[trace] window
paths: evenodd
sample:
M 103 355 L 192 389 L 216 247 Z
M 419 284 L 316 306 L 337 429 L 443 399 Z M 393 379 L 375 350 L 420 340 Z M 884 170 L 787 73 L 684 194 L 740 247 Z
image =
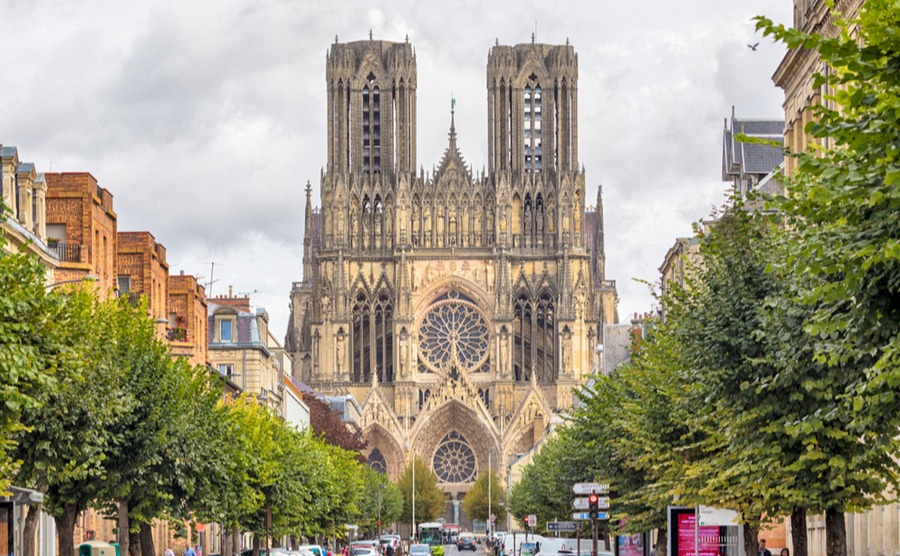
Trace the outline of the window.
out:
M 229 342 L 233 341 L 233 321 L 229 319 L 230 320 L 221 320 L 219 323 L 219 340 L 222 342 Z
M 131 279 L 130 275 L 121 275 L 117 277 L 117 286 L 120 293 L 127 292 L 131 290 Z
M 225 364 L 218 364 L 217 367 L 219 374 L 226 377 L 232 377 L 234 374 L 234 365 L 230 363 Z

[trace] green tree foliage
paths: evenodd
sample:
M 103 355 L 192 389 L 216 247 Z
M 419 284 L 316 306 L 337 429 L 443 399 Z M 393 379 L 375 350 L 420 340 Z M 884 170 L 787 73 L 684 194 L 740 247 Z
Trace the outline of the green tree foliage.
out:
M 535 454 L 532 463 L 523 468 L 522 477 L 511 489 L 509 504 L 510 511 L 514 517 L 520 520 L 526 515 L 533 514 L 537 516 L 539 529 L 544 528 L 546 521 L 567 520 L 573 510 L 571 503 L 573 497 L 572 486 L 576 482 L 593 481 L 595 477 L 590 470 L 594 467 L 591 456 L 590 447 L 577 445 L 568 434 L 560 433 L 549 441 Z M 484 505 L 486 509 L 486 488 L 484 494 Z
M 363 485 L 363 492 L 359 502 L 359 515 L 357 523 L 363 531 L 367 531 L 374 534 L 377 529 L 377 520 L 380 513 L 382 524 L 382 529 L 388 528 L 390 524 L 397 522 L 401 517 L 404 506 L 403 496 L 399 488 L 390 482 L 385 474 L 377 471 L 364 464 L 362 473 Z
M 505 486 L 502 486 L 495 473 L 486 473 L 482 472 L 466 495 L 462 502 L 463 509 L 470 518 L 486 521 L 493 513 L 498 521 L 502 520 L 502 512 L 506 503 Z M 490 504 L 488 494 L 488 485 L 490 481 Z
M 46 269 L 36 257 L 25 250 L 11 254 L 6 251 L 6 240 L 0 232 L 0 492 L 6 491 L 19 464 L 10 454 L 15 446 L 14 434 L 23 431 L 22 416 L 24 411 L 38 409 L 56 384 L 59 361 L 73 355 L 61 337 L 68 321 L 64 317 L 64 297 L 46 288 Z M 0 202 L 0 219 L 7 219 L 7 209 Z
M 834 17 L 842 32 L 835 38 L 807 34 L 759 18 L 757 27 L 791 48 L 815 50 L 829 71 L 815 75 L 813 87 L 831 90 L 823 104 L 814 108 L 815 119 L 804 130 L 818 140 L 808 152 L 796 153 L 797 171 L 788 179 L 788 194 L 774 205 L 784 213 L 788 224 L 781 260 L 774 265 L 780 274 L 798 278 L 791 283 L 792 292 L 802 306 L 795 308 L 776 307 L 800 329 L 780 343 L 784 362 L 812 361 L 819 374 L 801 385 L 822 391 L 823 412 L 796 424 L 807 434 L 835 428 L 844 433 L 827 439 L 854 447 L 837 455 L 830 453 L 828 444 L 810 443 L 806 469 L 820 472 L 819 488 L 808 496 L 826 510 L 827 552 L 832 555 L 847 553 L 841 513 L 881 501 L 886 486 L 896 490 L 898 472 L 896 460 L 900 398 L 896 395 L 900 374 L 900 203 L 900 73 L 897 66 L 900 59 L 900 10 L 895 0 L 868 0 L 857 20 L 847 24 Z M 866 476 L 852 485 L 842 484 L 847 477 Z
M 56 384 L 43 405 L 26 410 L 22 418 L 26 428 L 15 436 L 17 443 L 16 456 L 22 463 L 17 479 L 18 483 L 45 493 L 45 510 L 63 523 L 74 522 L 75 517 L 93 501 L 104 478 L 103 462 L 110 438 L 109 428 L 121 411 L 128 411 L 132 403 L 123 390 L 122 373 L 111 357 L 111 314 L 117 309 L 114 302 L 99 302 L 91 289 L 79 289 L 65 293 L 62 314 L 66 326 L 60 330 L 60 341 L 68 347 L 70 356 L 59 360 Z M 38 507 L 33 507 L 26 518 L 24 551 L 27 556 L 34 555 L 33 528 L 37 526 Z
M 397 485 L 403 496 L 403 512 L 399 521 L 406 523 L 412 523 L 413 465 L 415 465 L 415 522 L 420 523 L 434 520 L 443 515 L 446 508 L 446 500 L 443 492 L 438 485 L 438 476 L 417 456 L 407 466 Z

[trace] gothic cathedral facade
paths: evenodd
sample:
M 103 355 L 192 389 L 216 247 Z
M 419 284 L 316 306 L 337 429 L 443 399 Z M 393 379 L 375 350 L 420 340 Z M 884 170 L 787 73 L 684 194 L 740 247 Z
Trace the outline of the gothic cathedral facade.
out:
M 487 63 L 488 171 L 475 174 L 459 152 L 452 110 L 448 146 L 432 174 L 416 169 L 416 56 L 411 44 L 371 40 L 333 44 L 327 55 L 327 164 L 321 176 L 321 209 L 313 209 L 307 183 L 302 281 L 293 283 L 286 347 L 295 361 L 294 375 L 325 394 L 353 396 L 362 408 L 361 423 L 370 463 L 396 480 L 414 454 L 433 467 L 449 499 L 459 500 L 489 463 L 502 479 L 511 460 L 529 451 L 546 434 L 552 418 L 573 404 L 573 390 L 598 368 L 601 325 L 617 321 L 615 281 L 606 280 L 601 196 L 598 191 L 595 208 L 586 211 L 585 173 L 578 160 L 578 58 L 571 45 L 524 44 L 491 48 Z

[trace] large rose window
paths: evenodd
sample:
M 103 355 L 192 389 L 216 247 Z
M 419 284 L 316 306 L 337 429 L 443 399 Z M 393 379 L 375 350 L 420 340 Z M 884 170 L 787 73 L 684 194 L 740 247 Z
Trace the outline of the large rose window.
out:
M 466 483 L 473 481 L 476 471 L 476 465 L 474 453 L 463 436 L 453 430 L 443 438 L 436 451 L 433 458 L 433 468 L 440 480 L 445 483 Z
M 452 363 L 454 358 L 462 370 L 473 371 L 484 365 L 489 355 L 489 329 L 484 316 L 474 303 L 456 293 L 452 293 L 431 305 L 419 324 L 419 354 L 425 365 L 433 371 L 440 371 Z

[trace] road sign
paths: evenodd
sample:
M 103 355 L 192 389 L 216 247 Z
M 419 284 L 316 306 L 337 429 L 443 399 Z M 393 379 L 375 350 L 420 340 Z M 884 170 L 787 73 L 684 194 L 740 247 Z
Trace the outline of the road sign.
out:
M 568 521 L 562 522 L 547 522 L 547 530 L 551 532 L 572 532 L 576 531 L 578 525 L 574 522 Z
M 589 493 L 605 494 L 609 492 L 609 484 L 604 484 L 593 482 L 595 483 L 575 483 L 572 488 L 574 494 L 591 494 Z
M 590 512 L 576 512 L 571 514 L 572 519 L 579 520 L 590 520 Z M 598 512 L 598 516 L 597 519 L 602 520 L 607 520 L 610 518 L 608 512 Z
M 531 514 L 527 516 L 527 522 L 529 527 L 535 527 L 537 523 L 537 519 L 536 515 L 532 514 Z
M 738 524 L 739 516 L 736 511 L 727 509 L 720 509 L 701 505 L 698 510 L 699 516 L 699 526 L 733 526 Z
M 579 497 L 572 500 L 572 506 L 576 509 L 589 509 L 589 499 L 586 497 Z M 598 509 L 609 509 L 609 497 L 598 497 Z

